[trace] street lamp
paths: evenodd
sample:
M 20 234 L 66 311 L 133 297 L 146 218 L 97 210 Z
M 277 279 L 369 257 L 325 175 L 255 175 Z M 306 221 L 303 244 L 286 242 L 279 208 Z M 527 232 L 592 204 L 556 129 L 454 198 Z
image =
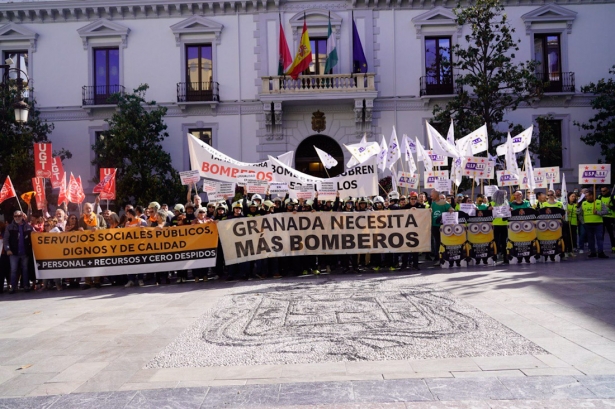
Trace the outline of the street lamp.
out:
M 17 93 L 15 101 L 13 105 L 15 116 L 15 121 L 19 124 L 23 124 L 27 122 L 28 118 L 29 108 L 28 104 L 23 101 L 23 88 L 28 85 L 29 78 L 24 71 L 16 68 L 11 68 L 14 62 L 11 58 L 7 58 L 4 64 L 0 65 L 0 69 L 3 69 L 3 74 L 2 87 L 7 89 L 10 85 L 10 80 L 9 76 L 11 72 L 17 72 L 17 77 L 15 80 L 17 87 Z M 24 83 L 23 75 L 26 77 L 27 81 Z

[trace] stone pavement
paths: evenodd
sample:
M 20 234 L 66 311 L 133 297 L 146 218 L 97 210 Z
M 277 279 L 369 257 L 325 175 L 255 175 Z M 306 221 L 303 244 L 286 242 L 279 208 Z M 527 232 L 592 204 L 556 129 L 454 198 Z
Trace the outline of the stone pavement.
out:
M 421 280 L 447 292 L 541 348 L 545 352 L 510 356 L 474 356 L 376 361 L 346 360 L 331 362 L 232 366 L 206 366 L 145 368 L 152 359 L 229 295 L 262 286 L 263 282 L 214 282 L 139 288 L 107 287 L 97 290 L 0 295 L 0 407 L 102 407 L 235 407 L 412 408 L 615 407 L 615 260 L 588 260 L 579 257 L 565 263 L 446 270 L 432 269 L 421 272 Z M 386 277 L 392 280 L 408 277 L 410 272 L 281 279 L 277 283 L 362 280 Z

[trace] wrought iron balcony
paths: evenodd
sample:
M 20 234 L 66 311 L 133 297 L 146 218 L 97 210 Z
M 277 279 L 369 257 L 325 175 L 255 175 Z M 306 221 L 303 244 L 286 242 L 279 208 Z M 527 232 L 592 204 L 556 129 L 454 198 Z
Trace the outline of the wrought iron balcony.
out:
M 420 96 L 447 95 L 451 95 L 459 92 L 460 88 L 453 79 L 460 76 L 456 76 L 450 75 L 433 75 L 420 77 Z
M 316 75 L 303 75 L 295 80 L 288 76 L 276 76 L 262 77 L 262 85 L 261 94 L 292 94 L 296 95 L 301 94 L 332 93 L 353 93 L 369 91 L 375 92 L 375 73 L 358 73 L 356 74 L 338 74 Z
M 125 90 L 124 86 L 118 85 L 102 85 L 98 86 L 82 86 L 82 106 L 102 105 L 106 105 L 113 104 L 115 103 L 109 99 L 115 94 L 124 94 Z
M 536 73 L 536 77 L 543 83 L 543 93 L 575 93 L 575 79 L 574 72 L 562 72 L 560 73 Z
M 185 82 L 177 84 L 177 101 L 180 102 L 219 101 L 219 86 L 218 82 Z

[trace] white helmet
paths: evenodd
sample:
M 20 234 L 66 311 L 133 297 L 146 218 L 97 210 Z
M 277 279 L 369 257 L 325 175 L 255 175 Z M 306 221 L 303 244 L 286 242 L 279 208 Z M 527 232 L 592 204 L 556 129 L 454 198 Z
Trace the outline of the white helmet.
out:
M 384 204 L 385 201 L 384 200 L 382 197 L 383 196 L 376 196 L 373 201 L 374 205 L 375 204 L 379 203 Z
M 258 194 L 253 194 L 252 198 L 251 199 L 252 201 L 256 200 L 260 200 L 258 201 L 262 202 L 262 197 Z
M 314 201 L 311 199 L 307 199 L 304 203 L 305 206 L 311 206 L 309 207 L 313 206 Z
M 399 200 L 399 193 L 396 191 L 390 191 L 388 195 L 389 200 Z

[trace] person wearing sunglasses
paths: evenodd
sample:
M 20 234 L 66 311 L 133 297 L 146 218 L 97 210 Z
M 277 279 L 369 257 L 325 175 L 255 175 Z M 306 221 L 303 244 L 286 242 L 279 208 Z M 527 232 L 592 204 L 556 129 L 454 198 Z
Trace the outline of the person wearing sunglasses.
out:
M 11 269 L 11 286 L 9 294 L 16 293 L 19 271 L 21 268 L 21 278 L 25 292 L 30 292 L 29 269 L 29 259 L 32 253 L 31 236 L 33 229 L 24 219 L 24 215 L 22 211 L 16 210 L 13 215 L 13 220 L 8 226 L 5 231 L 3 239 L 3 243 L 6 253 L 9 257 Z

